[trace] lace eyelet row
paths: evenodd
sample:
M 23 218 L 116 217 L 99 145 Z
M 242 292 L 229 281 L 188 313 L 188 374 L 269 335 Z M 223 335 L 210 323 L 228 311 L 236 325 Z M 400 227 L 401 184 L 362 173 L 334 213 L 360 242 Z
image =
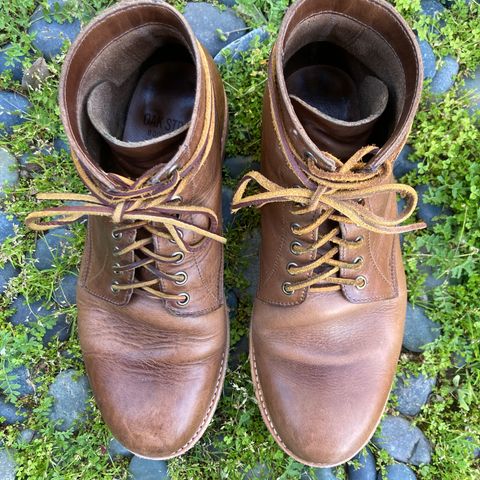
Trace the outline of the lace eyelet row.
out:
M 367 286 L 368 280 L 364 275 L 360 275 L 355 278 L 355 282 L 354 286 L 359 290 L 363 289 Z M 303 244 L 297 240 L 295 240 L 290 243 L 290 251 L 292 254 L 297 256 L 302 253 L 297 250 L 303 247 Z M 295 292 L 290 288 L 292 283 L 288 282 L 284 282 L 282 285 L 282 292 L 286 295 L 290 296 Z M 296 268 L 299 266 L 295 262 L 291 262 L 286 266 L 286 270 L 289 275 L 295 275 L 291 270 L 292 268 Z M 364 256 L 358 256 L 353 260 L 353 264 L 359 266 L 363 265 L 364 261 Z M 295 230 L 301 227 L 298 223 L 292 223 L 290 226 L 293 234 L 295 235 Z M 360 244 L 365 240 L 362 234 L 353 241 L 357 244 Z
M 188 280 L 188 274 L 182 270 L 173 275 L 182 277 L 174 281 L 175 284 L 180 286 L 186 284 Z M 178 295 L 184 298 L 181 300 L 177 300 L 176 304 L 181 307 L 186 306 L 190 301 L 190 296 L 187 292 L 182 292 Z M 176 251 L 171 256 L 172 259 L 176 259 L 171 263 L 177 264 L 181 264 L 185 258 L 185 254 L 181 251 Z M 122 290 L 119 287 L 120 283 L 116 280 L 113 280 L 110 288 L 112 293 L 116 295 Z M 114 275 L 120 275 L 122 266 L 118 261 L 112 264 L 112 271 Z M 123 232 L 113 229 L 111 233 L 112 238 L 117 241 L 123 237 Z M 114 245 L 113 250 L 115 256 L 117 256 L 121 249 L 118 245 Z M 172 197 L 172 201 L 181 201 L 182 197 L 178 196 Z M 182 232 L 179 232 L 180 237 L 183 238 Z

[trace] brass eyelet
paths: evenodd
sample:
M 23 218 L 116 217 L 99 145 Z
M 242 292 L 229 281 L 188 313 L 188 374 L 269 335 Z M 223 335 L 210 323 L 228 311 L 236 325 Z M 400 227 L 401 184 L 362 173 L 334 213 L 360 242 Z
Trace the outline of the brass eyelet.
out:
M 173 282 L 177 285 L 183 285 L 187 282 L 188 278 L 188 276 L 186 272 L 181 271 L 176 273 L 177 276 L 181 276 L 183 278 L 180 280 L 176 280 Z
M 170 200 L 170 202 L 174 202 L 176 201 L 181 202 L 183 201 L 183 197 L 180 195 L 174 195 Z
M 187 305 L 190 301 L 190 297 L 188 293 L 184 292 L 180 293 L 179 296 L 184 296 L 184 300 L 177 300 L 177 305 L 182 307 Z
M 300 248 L 302 247 L 302 245 L 301 243 L 297 241 L 292 241 L 290 245 L 290 252 L 295 255 L 300 255 L 300 252 L 295 251 L 295 247 Z
M 364 241 L 364 237 L 365 236 L 361 235 L 359 236 L 355 239 L 355 243 L 359 244 L 363 242 Z
M 360 290 L 364 289 L 367 285 L 367 279 L 365 276 L 361 275 L 356 278 L 356 282 L 357 282 L 355 286 L 358 290 Z M 362 283 L 357 283 L 360 281 Z
M 179 237 L 182 239 L 183 239 L 183 232 L 182 230 L 178 230 L 178 232 L 177 232 Z M 174 239 L 169 239 L 169 242 L 172 243 L 176 243 Z
M 123 234 L 121 231 L 112 230 L 111 234 L 113 239 L 118 240 L 120 240 L 122 238 Z
M 308 151 L 305 151 L 304 154 L 304 159 L 308 161 L 309 159 L 313 160 L 315 163 L 316 159 L 312 152 Z
M 168 179 L 172 177 L 174 173 L 178 170 L 178 165 L 173 165 L 167 170 L 166 174 L 166 178 Z
M 359 264 L 363 264 L 364 260 L 365 259 L 361 256 L 356 257 L 353 261 L 353 263 L 357 265 Z
M 291 272 L 291 268 L 296 268 L 299 266 L 296 263 L 292 262 L 291 262 L 287 265 L 286 269 L 288 274 L 292 275 L 292 276 L 296 274 Z
M 120 290 L 118 288 L 119 282 L 117 281 L 113 281 L 111 285 L 111 289 L 112 293 L 117 294 L 118 294 Z
M 301 228 L 300 224 L 296 223 L 291 223 L 290 227 L 293 234 L 296 235 L 295 230 Z
M 114 254 L 118 254 L 119 251 L 120 253 L 121 248 L 119 246 L 115 245 L 113 248 L 113 250 Z
M 291 283 L 289 282 L 284 282 L 282 285 L 282 290 L 284 294 L 289 296 L 293 295 L 294 291 L 290 289 Z
M 122 273 L 117 269 L 121 268 L 121 265 L 119 263 L 114 263 L 112 266 L 113 273 L 117 275 Z
M 176 261 L 173 263 L 178 264 L 182 263 L 185 257 L 185 256 L 184 252 L 180 251 L 176 252 L 175 251 L 172 255 L 172 258 L 178 257 Z

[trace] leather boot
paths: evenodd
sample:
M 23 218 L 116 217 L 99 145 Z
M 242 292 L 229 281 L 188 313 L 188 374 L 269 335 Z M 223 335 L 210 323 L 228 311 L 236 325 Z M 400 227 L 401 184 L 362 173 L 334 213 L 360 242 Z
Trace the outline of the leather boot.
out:
M 398 234 L 425 226 L 421 224 L 399 226 L 415 209 L 417 198 L 412 187 L 393 183 L 392 166 L 406 140 L 419 102 L 423 77 L 419 51 L 413 33 L 392 6 L 382 0 L 335 1 L 301 0 L 288 10 L 271 56 L 264 108 L 261 172 L 250 172 L 243 178 L 233 200 L 233 210 L 248 206 L 261 207 L 260 280 L 253 311 L 250 338 L 250 357 L 256 394 L 265 423 L 282 450 L 300 462 L 317 467 L 335 466 L 348 460 L 363 448 L 375 431 L 387 401 L 401 347 L 406 305 L 406 287 Z M 406 197 L 406 209 L 397 215 L 396 194 Z M 245 190 L 254 183 L 257 193 Z
M 119 4 L 105 11 L 88 25 L 71 47 L 63 68 L 60 85 L 61 116 L 71 147 L 74 164 L 90 195 L 44 195 L 39 198 L 82 202 L 77 206 L 52 208 L 30 215 L 27 222 L 34 229 L 43 230 L 75 221 L 84 215 L 88 216 L 88 231 L 77 293 L 79 336 L 87 371 L 98 407 L 115 437 L 132 452 L 143 457 L 164 459 L 183 454 L 198 441 L 212 417 L 222 389 L 228 348 L 228 327 L 222 280 L 224 240 L 221 236 L 221 163 L 226 133 L 227 107 L 223 88 L 215 64 L 197 40 L 183 17 L 166 3 L 143 0 Z

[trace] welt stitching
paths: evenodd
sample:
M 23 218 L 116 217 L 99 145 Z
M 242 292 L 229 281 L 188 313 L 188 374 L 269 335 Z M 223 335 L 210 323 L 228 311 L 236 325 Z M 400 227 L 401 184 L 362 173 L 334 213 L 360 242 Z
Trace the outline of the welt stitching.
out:
M 225 353 L 222 353 L 222 358 L 220 368 L 212 398 L 207 411 L 200 425 L 188 442 L 183 446 L 171 454 L 175 455 L 187 448 L 191 443 L 195 441 L 198 436 L 201 432 L 205 424 L 208 420 L 209 415 L 216 401 L 218 392 L 223 374 L 224 370 L 223 366 L 225 362 Z

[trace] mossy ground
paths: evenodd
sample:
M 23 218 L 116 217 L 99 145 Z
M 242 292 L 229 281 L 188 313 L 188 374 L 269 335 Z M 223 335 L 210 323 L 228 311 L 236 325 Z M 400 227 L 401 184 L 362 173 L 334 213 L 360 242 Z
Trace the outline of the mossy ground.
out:
M 480 162 L 480 139 L 478 127 L 466 109 L 468 101 L 457 93 L 462 78 L 472 72 L 480 62 L 480 5 L 474 0 L 468 7 L 464 0 L 457 0 L 443 16 L 445 24 L 432 29 L 420 12 L 419 0 L 395 0 L 394 4 L 413 26 L 432 43 L 438 58 L 449 53 L 459 60 L 460 71 L 456 86 L 440 102 L 430 99 L 427 87 L 410 139 L 420 163 L 419 171 L 408 175 L 407 180 L 411 185 L 426 184 L 431 186 L 429 197 L 433 202 L 450 206 L 453 215 L 439 222 L 431 229 L 407 235 L 405 241 L 405 261 L 407 269 L 410 301 L 427 306 L 431 318 L 442 324 L 442 336 L 421 355 L 402 354 L 399 370 L 415 370 L 439 377 L 431 401 L 415 419 L 434 446 L 432 464 L 415 469 L 420 480 L 472 480 L 480 478 L 479 462 L 473 459 L 474 444 L 480 442 L 480 254 Z M 17 451 L 18 479 L 127 479 L 128 460 L 111 462 L 105 448 L 110 438 L 92 398 L 90 421 L 81 427 L 78 433 L 55 431 L 46 419 L 50 402 L 46 392 L 55 375 L 67 368 L 83 369 L 76 332 L 75 309 L 69 310 L 73 331 L 70 341 L 43 349 L 41 341 L 43 326 L 36 327 L 36 337 L 27 339 L 25 331 L 8 323 L 10 301 L 19 293 L 32 300 L 42 298 L 51 300 L 53 291 L 64 273 L 78 269 L 84 235 L 84 226 L 74 227 L 76 241 L 70 255 L 60 258 L 51 270 L 39 273 L 28 258 L 34 247 L 35 234 L 20 226 L 17 237 L 6 242 L 0 249 L 0 265 L 9 259 L 22 271 L 0 300 L 0 371 L 2 387 L 9 386 L 8 370 L 21 363 L 28 365 L 39 386 L 34 396 L 18 401 L 14 385 L 9 387 L 9 399 L 28 406 L 33 411 L 24 426 L 40 433 L 29 445 L 18 443 L 18 425 L 1 429 L 0 440 Z M 298 479 L 305 468 L 282 453 L 273 441 L 261 419 L 254 397 L 247 357 L 237 368 L 227 372 L 223 396 L 212 423 L 204 437 L 192 451 L 168 465 L 174 480 L 242 479 L 243 473 L 261 461 L 269 467 L 273 478 Z M 267 24 L 272 36 L 269 44 L 256 46 L 242 61 L 227 62 L 221 69 L 229 100 L 231 118 L 227 154 L 259 156 L 262 100 L 269 51 L 288 0 L 239 0 L 237 8 L 250 27 Z M 62 56 L 49 64 L 50 76 L 41 89 L 28 95 L 33 105 L 29 121 L 16 129 L 10 138 L 0 140 L 0 144 L 16 155 L 48 146 L 62 131 L 57 103 L 57 88 Z M 29 180 L 22 179 L 2 207 L 22 219 L 38 206 L 34 194 L 43 191 L 83 191 L 67 154 L 36 154 L 36 160 L 44 172 Z M 18 54 L 30 51 L 31 39 L 25 34 L 29 17 L 36 6 L 34 0 L 0 0 L 0 44 L 12 41 Z M 227 234 L 225 281 L 227 288 L 246 288 L 242 273 L 245 264 L 239 255 L 245 233 L 259 224 L 256 212 L 247 211 L 239 214 Z M 232 347 L 248 330 L 251 300 L 246 296 L 241 299 L 231 330 Z M 429 265 L 446 280 L 426 303 L 422 283 L 424 277 L 417 268 L 421 263 Z M 71 15 L 80 13 L 84 21 L 113 1 L 96 0 L 71 7 Z M 19 90 L 19 85 L 4 74 L 0 79 L 0 89 Z M 453 354 L 461 354 L 467 363 L 459 368 L 451 366 Z M 377 463 L 381 466 L 391 461 L 385 453 L 377 451 Z M 225 175 L 225 182 L 233 187 L 235 182 Z M 172 2 L 181 9 L 185 2 Z

